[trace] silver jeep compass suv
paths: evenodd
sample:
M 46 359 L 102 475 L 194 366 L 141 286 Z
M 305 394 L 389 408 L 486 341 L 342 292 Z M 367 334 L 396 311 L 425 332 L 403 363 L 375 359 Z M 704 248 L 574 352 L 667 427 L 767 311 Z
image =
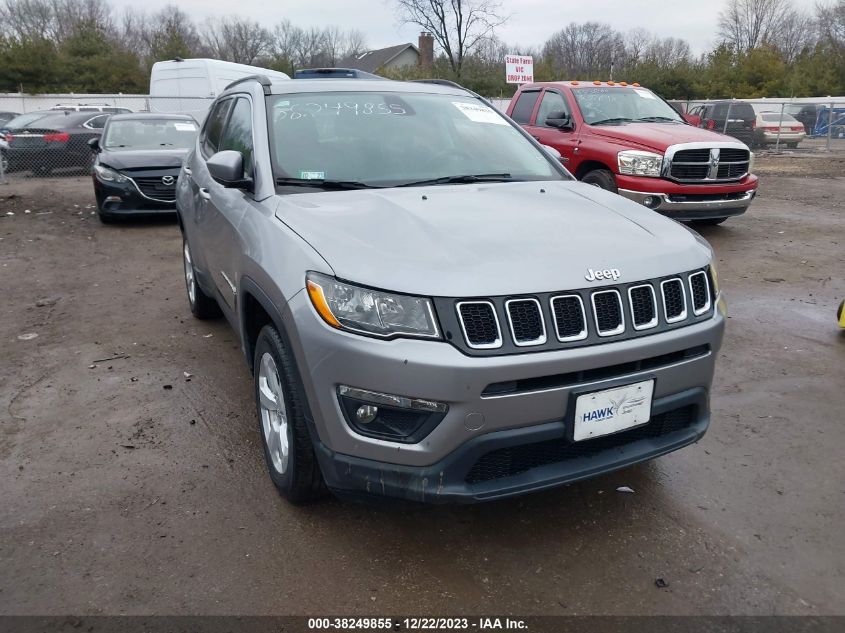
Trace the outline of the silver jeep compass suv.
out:
M 289 501 L 305 501 L 328 489 L 341 496 L 393 496 L 428 502 L 474 502 L 539 490 L 610 471 L 678 449 L 701 438 L 709 423 L 708 394 L 725 321 L 709 245 L 686 228 L 620 196 L 573 180 L 554 155 L 478 97 L 456 86 L 367 80 L 271 81 L 255 76 L 232 84 L 217 98 L 177 181 L 177 203 L 184 240 L 184 269 L 191 310 L 200 319 L 223 313 L 237 332 L 252 372 L 265 456 L 272 481 Z

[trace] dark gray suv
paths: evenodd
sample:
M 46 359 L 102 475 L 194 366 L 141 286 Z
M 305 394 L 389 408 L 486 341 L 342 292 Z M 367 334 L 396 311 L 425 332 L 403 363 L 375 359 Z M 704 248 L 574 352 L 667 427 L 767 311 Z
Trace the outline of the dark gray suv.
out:
M 678 449 L 701 438 L 709 423 L 708 394 L 725 321 L 709 245 L 683 226 L 612 193 L 573 180 L 554 155 L 478 97 L 459 88 L 428 83 L 356 80 L 269 81 L 260 77 L 238 81 L 217 98 L 177 181 L 177 206 L 184 239 L 184 270 L 191 310 L 200 319 L 223 313 L 238 334 L 253 378 L 264 451 L 272 481 L 294 503 L 311 499 L 328 489 L 343 497 L 392 496 L 427 502 L 474 502 L 544 489 L 616 469 Z

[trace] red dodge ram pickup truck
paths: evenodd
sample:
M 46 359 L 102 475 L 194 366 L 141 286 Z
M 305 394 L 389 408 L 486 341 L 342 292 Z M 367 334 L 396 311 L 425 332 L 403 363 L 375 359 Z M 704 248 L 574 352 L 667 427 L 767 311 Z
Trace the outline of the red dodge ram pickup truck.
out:
M 622 82 L 590 82 L 566 81 L 527 84 L 520 87 L 508 106 L 507 114 L 541 143 L 558 151 L 564 164 L 578 179 L 610 190 L 677 220 L 717 224 L 746 210 L 756 194 L 759 179 L 751 173 L 753 157 L 747 145 L 731 137 L 691 126 L 663 99 L 639 85 Z

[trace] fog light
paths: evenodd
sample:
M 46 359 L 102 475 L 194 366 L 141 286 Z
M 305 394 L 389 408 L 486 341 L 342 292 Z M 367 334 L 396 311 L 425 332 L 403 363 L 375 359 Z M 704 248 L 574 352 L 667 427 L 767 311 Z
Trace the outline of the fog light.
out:
M 655 208 L 659 203 L 659 198 L 652 196 L 646 196 L 643 201 L 643 205 L 649 208 Z
M 356 412 L 356 420 L 358 423 L 366 425 L 371 423 L 376 417 L 379 411 L 378 407 L 371 405 L 361 405 Z
M 356 432 L 363 436 L 405 443 L 415 443 L 420 441 L 434 429 L 443 419 L 448 411 L 448 407 L 445 403 L 367 390 L 341 385 L 337 389 L 338 400 L 346 422 Z

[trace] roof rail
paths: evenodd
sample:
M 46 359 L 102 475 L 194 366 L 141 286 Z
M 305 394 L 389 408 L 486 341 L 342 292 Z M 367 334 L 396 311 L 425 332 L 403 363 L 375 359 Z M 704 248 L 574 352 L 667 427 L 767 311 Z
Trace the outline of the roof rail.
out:
M 414 83 L 424 83 L 442 85 L 460 89 L 467 90 L 466 88 L 455 82 L 449 80 L 441 79 L 414 79 L 416 80 L 409 80 Z
M 227 90 L 239 84 L 250 81 L 257 81 L 262 87 L 265 95 L 269 95 L 272 84 L 271 80 L 266 75 L 256 74 L 243 77 L 232 82 L 227 85 L 224 90 Z

